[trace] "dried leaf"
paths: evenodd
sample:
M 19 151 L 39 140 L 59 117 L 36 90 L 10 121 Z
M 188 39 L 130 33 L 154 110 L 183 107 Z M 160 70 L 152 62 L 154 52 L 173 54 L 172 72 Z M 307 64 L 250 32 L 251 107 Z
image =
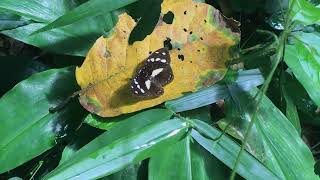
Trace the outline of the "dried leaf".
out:
M 228 19 L 221 15 L 219 11 L 204 3 L 193 2 L 192 0 L 163 0 L 160 19 L 153 32 L 141 41 L 137 41 L 130 45 L 128 43 L 129 35 L 137 23 L 130 16 L 125 13 L 119 16 L 119 20 L 113 30 L 106 38 L 102 37 L 98 39 L 90 51 L 81 67 L 77 68 L 76 73 L 77 82 L 84 90 L 80 97 L 80 102 L 85 108 L 91 112 L 104 117 L 111 117 L 126 113 L 133 112 L 160 104 L 168 100 L 174 99 L 181 96 L 187 92 L 193 92 L 200 88 L 209 86 L 222 79 L 226 71 L 225 63 L 231 56 L 232 49 L 239 41 L 238 23 L 232 19 Z M 163 47 L 165 42 L 170 42 L 173 48 L 170 52 L 171 60 L 171 65 L 174 75 L 174 80 L 169 84 L 164 87 L 164 94 L 158 98 L 146 99 L 135 97 L 131 95 L 130 86 L 130 80 L 135 74 L 137 68 L 149 55 L 149 51 L 153 52 Z M 174 17 L 171 24 L 164 22 L 162 18 L 168 13 L 172 13 Z

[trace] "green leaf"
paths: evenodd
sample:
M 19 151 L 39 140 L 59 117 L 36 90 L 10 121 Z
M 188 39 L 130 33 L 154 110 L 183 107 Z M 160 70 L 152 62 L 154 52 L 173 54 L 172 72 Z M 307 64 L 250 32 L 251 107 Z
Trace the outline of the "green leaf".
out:
M 39 155 L 55 145 L 55 139 L 59 134 L 64 125 L 67 121 L 80 122 L 84 112 L 79 104 L 75 101 L 60 111 L 55 113 L 49 113 L 48 109 L 56 105 L 70 94 L 75 91 L 77 87 L 74 75 L 74 68 L 65 68 L 63 69 L 55 69 L 36 74 L 21 82 L 3 96 L 0 100 L 0 115 L 1 119 L 0 134 L 0 162 L 6 162 L 1 164 L 0 169 L 0 173 L 10 170 Z
M 191 134 L 194 139 L 203 147 L 209 152 L 221 161 L 230 168 L 233 168 L 235 161 L 240 150 L 240 146 L 230 138 L 228 136 L 224 135 L 217 141 L 210 140 L 212 139 L 205 138 L 202 134 L 213 139 L 219 137 L 222 132 L 211 126 L 206 123 L 199 120 L 193 120 L 195 130 L 192 130 Z M 238 168 L 237 173 L 246 179 L 280 179 L 275 175 L 267 168 L 261 163 L 247 152 L 245 150 L 240 158 L 240 163 Z
M 234 113 L 228 116 L 231 117 L 239 117 L 236 119 L 232 119 L 230 127 L 227 132 L 242 140 L 249 123 L 254 113 L 256 112 L 256 118 L 245 147 L 249 151 L 267 167 L 280 177 L 283 179 L 316 179 L 313 169 L 314 163 L 315 163 L 311 152 L 307 145 L 303 141 L 295 128 L 281 112 L 278 108 L 274 106 L 270 100 L 264 95 L 258 106 L 257 98 L 254 100 L 257 90 L 253 90 L 249 92 L 243 92 L 235 87 L 230 87 L 233 103 L 226 108 L 235 108 L 236 110 L 229 112 Z M 300 174 L 303 170 L 304 174 Z
M 26 19 L 14 14 L 3 12 L 2 13 L 0 9 L 0 31 L 5 30 L 7 30 L 15 28 L 26 25 L 30 23 L 31 23 L 31 21 L 27 19 Z
M 136 163 L 151 156 L 154 153 L 161 149 L 165 149 L 170 145 L 177 142 L 181 137 L 185 135 L 189 127 L 187 123 L 178 119 L 155 121 L 154 123 L 139 121 L 139 119 L 134 119 L 136 120 L 123 121 L 123 124 L 115 126 L 115 127 L 104 133 L 79 150 L 72 159 L 60 165 L 53 171 L 47 175 L 44 179 L 67 179 L 76 177 L 82 179 L 92 179 L 106 176 L 118 171 L 132 163 Z
M 285 52 L 285 61 L 289 67 L 293 72 L 295 76 L 298 80 L 304 87 L 310 96 L 317 106 L 320 106 L 320 95 L 319 91 L 320 87 L 320 73 L 319 75 L 320 69 L 320 35 L 317 33 L 300 33 L 295 36 L 297 40 L 295 41 L 293 45 L 287 45 Z
M 62 156 L 59 162 L 59 165 L 63 164 L 62 163 L 67 161 L 74 157 L 74 154 L 81 148 L 85 145 L 87 144 L 95 138 L 103 133 L 103 131 L 97 130 L 97 129 L 85 124 L 81 124 L 80 128 L 76 131 L 70 139 L 72 138 L 72 140 L 64 149 L 62 153 Z
M 305 0 L 290 0 L 289 7 L 292 6 L 292 10 L 291 10 L 289 15 L 290 15 L 289 19 L 292 21 L 297 21 L 295 22 L 301 23 L 305 25 L 309 25 L 320 22 L 320 6 L 316 6 Z
M 147 179 L 146 176 L 147 178 L 146 174 L 148 173 L 147 170 L 147 165 L 145 162 L 142 162 L 138 163 L 130 165 L 124 169 L 120 171 L 103 178 L 100 180 L 134 180 Z M 140 172 L 143 170 L 144 170 L 144 172 Z
M 64 54 L 80 56 L 85 56 L 88 51 L 97 38 L 102 35 L 104 31 L 112 28 L 114 24 L 111 14 L 107 14 L 103 16 L 99 16 L 87 19 L 62 28 L 56 29 L 42 33 L 31 35 L 31 33 L 40 28 L 44 27 L 47 24 L 41 23 L 34 23 L 11 30 L 1 31 L 1 33 L 8 36 L 21 41 L 28 44 L 38 47 L 45 50 L 57 53 Z
M 211 104 L 217 101 L 229 97 L 228 91 L 228 87 L 224 84 L 216 84 L 208 88 L 205 88 L 201 90 L 191 94 L 186 95 L 180 98 L 166 102 L 165 105 L 167 108 L 172 110 L 176 112 L 180 112 L 193 109 Z M 262 84 L 264 80 L 261 74 L 257 68 L 252 70 L 242 71 L 235 75 L 226 76 L 224 80 L 227 81 L 234 78 L 233 76 L 238 76 L 235 81 L 241 88 L 245 90 L 249 90 L 254 87 Z
M 127 122 L 126 121 L 129 121 L 134 122 L 138 120 L 140 121 L 144 121 L 144 123 L 151 123 L 156 121 L 160 121 L 168 119 L 173 115 L 173 112 L 165 109 L 153 109 L 151 110 L 145 111 L 137 114 L 135 113 L 127 114 L 115 117 L 109 118 L 104 118 L 91 114 L 90 114 L 85 118 L 85 122 L 90 125 L 97 128 L 105 130 L 109 130 L 115 126 L 117 126 Z M 126 122 L 122 122 L 122 121 L 124 121 Z M 134 126 L 133 123 L 132 126 Z
M 97 16 L 93 16 L 71 24 L 71 25 L 49 31 L 42 33 L 30 35 L 35 31 L 47 25 L 51 21 L 61 16 L 80 4 L 79 2 L 75 3 L 74 1 L 62 0 L 33 0 L 21 2 L 20 0 L 5 0 L 0 2 L 0 9 L 10 15 L 15 16 L 20 15 L 22 19 L 29 19 L 28 23 L 24 26 L 18 26 L 18 28 L 4 31 L 1 31 L 1 33 L 28 44 L 56 53 L 80 56 L 85 56 L 88 51 L 97 38 L 107 31 L 113 28 L 115 21 L 115 16 L 111 13 L 103 13 Z M 9 21 L 13 18 L 6 16 L 7 19 L 3 19 L 3 21 Z
M 85 3 L 81 4 L 81 5 L 65 14 L 46 26 L 34 32 L 35 33 L 43 32 L 49 30 L 60 27 L 65 26 L 86 18 L 93 17 L 103 14 L 107 14 L 107 13 L 123 7 L 127 5 L 136 1 L 138 0 L 124 0 L 120 1 L 108 0 L 90 0 Z
M 30 0 L 26 1 L 16 0 L 1 0 L 0 3 L 0 10 L 1 10 L 15 14 L 38 22 L 47 23 L 55 19 L 64 14 L 77 5 L 74 1 L 66 0 Z
M 294 75 L 290 75 L 292 76 L 287 76 L 287 78 L 285 84 L 286 89 L 288 89 L 287 93 L 293 101 L 295 105 L 299 111 L 299 115 L 301 118 L 302 123 L 307 124 L 309 124 L 313 126 L 320 127 L 320 114 L 316 113 L 317 108 L 318 108 L 315 104 L 310 98 L 310 97 L 306 91 L 300 83 L 295 79 Z M 294 91 L 291 90 L 294 89 Z
M 164 151 L 162 151 L 154 156 L 152 156 L 149 162 L 149 180 L 154 180 L 181 179 L 188 179 L 207 180 L 212 179 L 213 176 L 216 179 L 224 179 L 227 175 L 227 170 L 225 166 L 218 160 L 212 156 L 206 151 L 197 143 L 192 141 L 192 136 L 188 136 L 176 144 L 169 147 Z
M 286 74 L 283 78 L 285 79 L 285 81 L 281 86 L 282 93 L 286 103 L 286 115 L 288 119 L 296 129 L 300 135 L 301 133 L 301 127 L 298 113 L 296 105 L 295 105 L 293 100 L 289 94 L 288 92 L 290 89 L 286 86 L 288 81 L 290 81 L 290 78 L 287 77 L 290 75 Z

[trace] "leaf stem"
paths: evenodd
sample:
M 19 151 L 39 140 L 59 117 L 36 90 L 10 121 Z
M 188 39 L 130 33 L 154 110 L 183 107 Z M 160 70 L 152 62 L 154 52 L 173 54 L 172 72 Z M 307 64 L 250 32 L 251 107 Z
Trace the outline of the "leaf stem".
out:
M 256 108 L 251 117 L 251 120 L 247 129 L 246 130 L 245 135 L 242 142 L 242 145 L 239 152 L 237 157 L 231 174 L 230 179 L 233 180 L 235 179 L 236 171 L 240 163 L 240 158 L 242 153 L 243 153 L 246 142 L 247 143 L 249 135 L 254 124 L 256 120 L 257 113 L 260 107 L 261 102 L 264 94 L 265 94 L 268 89 L 269 85 L 276 70 L 279 64 L 283 59 L 285 51 L 285 46 L 287 41 L 288 35 L 289 34 L 291 30 L 288 19 L 289 19 L 289 15 L 290 11 L 287 11 L 287 16 L 285 28 L 284 30 L 280 36 L 280 41 L 278 41 L 278 47 L 275 58 L 274 60 L 272 69 L 268 75 L 266 80 L 265 82 L 255 97 L 257 103 Z M 290 9 L 292 9 L 292 5 L 291 3 Z

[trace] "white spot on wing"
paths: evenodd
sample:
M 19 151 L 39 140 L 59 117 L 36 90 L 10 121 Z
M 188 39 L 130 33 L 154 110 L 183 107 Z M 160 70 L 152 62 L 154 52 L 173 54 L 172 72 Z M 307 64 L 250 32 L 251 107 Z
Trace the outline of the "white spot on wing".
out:
M 149 90 L 151 85 L 151 82 L 152 81 L 149 80 L 145 81 L 145 84 L 148 90 Z
M 162 55 L 166 55 L 166 53 L 164 52 L 162 52 Z
M 131 88 L 134 88 L 132 85 Z
M 164 59 L 161 60 L 162 63 L 166 63 L 166 60 Z
M 146 92 L 142 89 L 139 90 L 143 93 L 144 93 Z
M 140 89 L 141 89 L 139 84 L 138 86 L 137 84 L 137 88 Z
M 137 84 L 139 83 L 135 80 L 137 79 L 134 79 L 134 83 Z
M 156 58 L 155 62 L 156 61 L 160 61 L 160 58 Z
M 155 53 L 158 54 L 160 52 L 156 51 Z
M 149 59 L 152 61 L 150 62 L 154 62 L 154 58 Z
M 163 71 L 163 68 L 161 68 L 153 70 L 151 76 L 154 77 Z
M 138 94 L 138 92 L 136 91 L 133 92 L 136 94 Z

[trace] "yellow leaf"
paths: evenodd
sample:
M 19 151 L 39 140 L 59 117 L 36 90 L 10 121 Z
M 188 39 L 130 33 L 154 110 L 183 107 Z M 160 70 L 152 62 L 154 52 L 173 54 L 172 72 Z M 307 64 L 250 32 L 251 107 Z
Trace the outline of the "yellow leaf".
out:
M 153 32 L 143 40 L 135 42 L 131 45 L 128 44 L 129 35 L 137 23 L 130 16 L 125 13 L 119 16 L 118 22 L 111 33 L 106 38 L 100 37 L 93 46 L 89 52 L 82 66 L 76 69 L 76 77 L 78 83 L 84 90 L 79 99 L 81 104 L 89 111 L 103 117 L 111 117 L 140 110 L 160 104 L 168 100 L 174 99 L 188 92 L 193 92 L 203 87 L 208 86 L 223 78 L 226 71 L 225 63 L 230 57 L 231 49 L 239 42 L 239 33 L 231 31 L 237 27 L 238 23 L 221 15 L 219 11 L 204 3 L 193 2 L 192 0 L 163 0 L 160 19 Z M 151 99 L 146 99 L 132 96 L 130 88 L 130 79 L 135 76 L 137 66 L 149 56 L 149 51 L 153 52 L 163 47 L 164 41 L 169 39 L 173 47 L 170 51 L 171 65 L 174 75 L 174 80 L 169 84 L 164 87 L 164 94 L 159 97 Z M 161 18 L 168 12 L 174 13 L 174 18 L 172 24 L 166 24 Z M 236 24 L 236 27 L 226 27 Z M 181 59 L 183 54 L 184 60 Z

